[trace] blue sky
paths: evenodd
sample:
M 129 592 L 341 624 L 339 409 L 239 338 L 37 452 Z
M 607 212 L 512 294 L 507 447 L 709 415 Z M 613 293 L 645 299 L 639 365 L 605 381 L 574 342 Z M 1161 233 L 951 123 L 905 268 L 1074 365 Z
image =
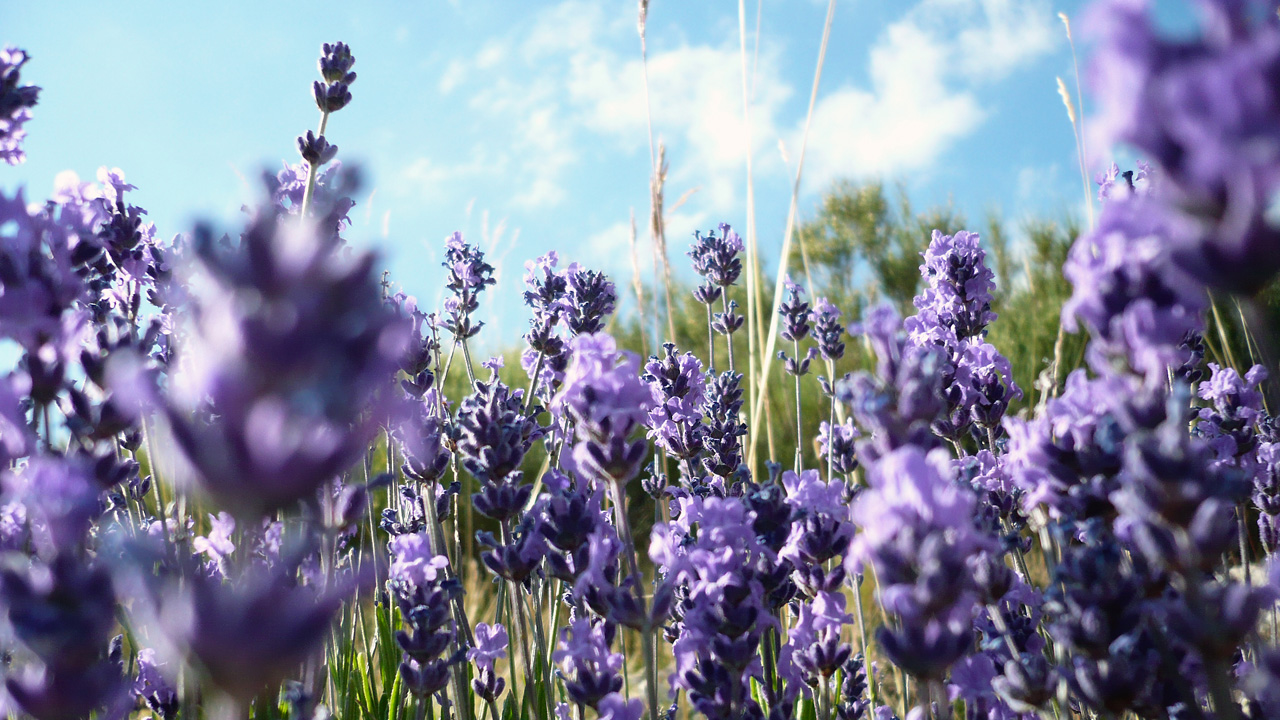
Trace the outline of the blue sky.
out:
M 383 249 L 395 280 L 429 305 L 438 299 L 442 239 L 457 228 L 490 250 L 501 274 L 489 319 L 507 339 L 524 328 L 516 301 L 523 261 L 549 250 L 612 273 L 621 288 L 630 287 L 629 215 L 635 210 L 646 260 L 649 157 L 634 0 L 519 2 L 503 0 L 418 0 L 414 2 L 280 3 L 69 2 L 5 3 L 0 12 L 0 41 L 31 52 L 23 78 L 44 87 L 27 139 L 28 163 L 0 170 L 0 189 L 26 185 L 29 199 L 47 196 L 63 169 L 91 179 L 99 166 L 122 167 L 162 236 L 188 230 L 197 217 L 234 227 L 241 206 L 259 198 L 261 172 L 297 160 L 293 139 L 319 120 L 309 95 L 321 41 L 345 40 L 357 58 L 353 104 L 333 117 L 327 134 L 345 160 L 361 164 L 366 181 L 348 238 Z M 1083 3 L 1064 0 L 846 0 L 839 2 L 808 147 L 800 208 L 809 214 L 833 179 L 878 177 L 904 182 L 917 205 L 953 201 L 975 224 L 993 209 L 1011 218 L 1079 209 L 1083 199 L 1072 136 L 1054 80 L 1061 75 L 1073 87 L 1071 56 L 1057 11 L 1075 16 Z M 648 29 L 654 132 L 668 147 L 667 203 L 693 192 L 667 219 L 672 257 L 687 272 L 684 254 L 691 231 L 725 221 L 745 228 L 745 150 L 737 3 L 652 0 Z M 816 0 L 764 0 L 753 80 L 751 139 L 759 237 L 767 257 L 777 257 L 827 3 Z M 756 2 L 747 1 L 748 30 L 754 37 Z

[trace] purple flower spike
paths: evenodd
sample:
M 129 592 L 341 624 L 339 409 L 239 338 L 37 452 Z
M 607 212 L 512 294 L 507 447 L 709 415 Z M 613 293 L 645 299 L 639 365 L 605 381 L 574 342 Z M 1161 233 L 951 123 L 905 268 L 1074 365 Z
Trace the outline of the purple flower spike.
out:
M 574 263 L 566 271 L 567 287 L 560 302 L 566 324 L 573 336 L 597 333 L 604 329 L 606 320 L 614 312 L 617 298 L 614 284 L 601 272 L 585 269 Z
M 443 264 L 448 274 L 447 286 L 452 296 L 445 301 L 446 319 L 444 325 L 457 339 L 464 340 L 477 335 L 484 323 L 472 323 L 472 316 L 479 307 L 478 296 L 488 286 L 493 285 L 496 281 L 492 276 L 495 269 L 484 260 L 484 254 L 480 249 L 464 242 L 460 232 L 456 232 L 446 240 L 446 256 Z
M 383 303 L 372 254 L 339 254 L 334 241 L 269 206 L 253 221 L 237 245 L 215 240 L 206 227 L 195 235 L 202 276 L 180 365 L 164 406 L 178 445 L 195 470 L 200 487 L 231 512 L 255 514 L 273 511 L 314 496 L 320 485 L 343 471 L 365 448 L 384 420 L 392 397 L 388 391 L 403 353 L 410 327 Z
M 644 421 L 654 404 L 652 391 L 640 378 L 638 357 L 631 353 L 618 350 L 612 337 L 601 333 L 592 335 L 579 335 L 571 341 L 572 360 L 566 371 L 563 385 L 551 404 L 552 415 L 572 419 L 579 443 L 574 452 L 574 458 L 589 461 L 583 470 L 592 471 L 597 479 L 624 482 L 635 476 L 643 456 L 643 441 L 626 442 L 632 431 Z
M 350 71 L 355 61 L 349 46 L 342 42 L 322 44 L 322 54 L 318 62 L 323 81 L 316 81 L 313 86 L 314 95 L 318 108 L 325 113 L 337 112 L 350 103 L 352 97 L 348 87 L 356 81 L 356 73 Z
M 816 300 L 814 308 L 811 312 L 810 318 L 814 325 L 814 335 L 823 358 L 830 361 L 838 360 L 843 357 L 845 350 L 845 344 L 841 340 L 846 328 L 838 321 L 842 312 L 825 298 L 820 297 Z
M 30 109 L 36 105 L 41 88 L 35 86 L 21 85 L 20 70 L 29 58 L 25 51 L 10 46 L 0 49 L 0 158 L 10 165 L 18 165 L 25 161 L 25 153 L 22 148 L 22 142 L 26 134 L 23 126 L 31 117 Z
M 167 664 L 158 660 L 155 650 L 145 647 L 137 653 L 137 675 L 133 685 L 133 693 L 144 702 L 149 709 L 163 720 L 172 720 L 177 714 L 180 704 L 180 698 L 174 685 L 162 669 Z
M 700 231 L 695 231 L 693 247 L 688 254 L 692 259 L 695 271 L 705 279 L 705 283 L 695 290 L 695 296 L 699 302 L 709 305 L 720 297 L 724 290 L 736 282 L 742 271 L 742 262 L 738 255 L 745 249 L 742 240 L 727 224 L 720 223 L 718 235 L 715 231 L 708 232 L 704 237 Z
M 1088 74 L 1102 111 L 1092 126 L 1102 144 L 1126 143 L 1152 159 L 1161 171 L 1161 183 L 1153 195 L 1178 227 L 1175 235 L 1167 238 L 1183 268 L 1205 282 L 1242 295 L 1256 294 L 1280 268 L 1280 255 L 1274 251 L 1280 235 L 1269 210 L 1280 183 L 1280 96 L 1272 90 L 1280 76 L 1280 21 L 1270 0 L 1212 0 L 1195 4 L 1202 22 L 1189 32 L 1162 33 L 1151 0 L 1109 0 L 1095 3 L 1085 25 L 1098 44 Z
M 789 275 L 785 282 L 785 298 L 779 306 L 779 313 L 783 321 L 781 332 L 782 337 L 788 341 L 797 342 L 808 336 L 810 329 L 810 305 L 802 299 L 805 293 L 804 288 L 791 281 Z
M 995 313 L 991 311 L 992 294 L 994 290 L 993 273 L 985 264 L 985 251 L 981 248 L 978 233 L 963 231 L 948 236 L 934 229 L 929 247 L 922 255 L 924 261 L 919 270 L 928 285 L 913 302 L 920 311 L 920 322 L 926 326 L 942 326 L 951 330 L 956 338 L 961 340 L 982 334 L 989 323 L 995 320 Z
M 623 660 L 621 653 L 612 653 L 609 647 L 613 632 L 603 623 L 593 624 L 591 620 L 579 618 L 561 630 L 558 648 L 553 654 L 553 661 L 559 664 L 564 678 L 565 693 L 573 702 L 597 709 L 606 695 L 619 692 L 623 686 L 621 671 Z

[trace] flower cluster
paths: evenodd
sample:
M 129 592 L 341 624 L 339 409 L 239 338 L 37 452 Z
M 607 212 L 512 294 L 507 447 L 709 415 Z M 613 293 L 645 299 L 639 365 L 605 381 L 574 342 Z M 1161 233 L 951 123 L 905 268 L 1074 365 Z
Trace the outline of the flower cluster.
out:
M 37 104 L 40 87 L 21 84 L 20 69 L 30 59 L 26 52 L 10 46 L 0 49 L 0 158 L 10 165 L 22 164 L 26 156 L 21 146 L 26 133 L 23 125 L 32 117 L 30 108 Z

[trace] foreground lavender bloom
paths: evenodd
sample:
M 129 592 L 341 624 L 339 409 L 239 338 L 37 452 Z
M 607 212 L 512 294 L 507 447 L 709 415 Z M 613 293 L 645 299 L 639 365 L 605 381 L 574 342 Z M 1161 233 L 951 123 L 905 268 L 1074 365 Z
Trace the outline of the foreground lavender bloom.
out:
M 1095 230 L 1078 238 L 1062 271 L 1073 285 L 1073 295 L 1062 307 L 1062 324 L 1067 330 L 1074 331 L 1082 324 L 1094 335 L 1090 347 L 1091 363 L 1101 371 L 1110 366 L 1112 357 L 1118 357 L 1138 372 L 1163 379 L 1167 367 L 1181 365 L 1189 358 L 1181 345 L 1188 334 L 1203 329 L 1201 315 L 1206 306 L 1206 296 L 1200 283 L 1176 264 L 1170 248 L 1170 224 L 1149 197 L 1138 196 L 1105 204 Z
M 755 652 L 764 630 L 772 625 L 762 586 L 753 569 L 770 553 L 759 542 L 746 504 L 737 498 L 682 498 L 677 521 L 655 527 L 651 536 L 650 556 L 670 579 L 686 588 L 674 649 L 676 669 L 670 678 L 673 697 L 677 689 L 685 689 L 697 710 L 710 718 L 737 717 L 755 706 L 747 683 L 751 677 L 761 678 L 763 671 Z
M 196 470 L 201 488 L 231 511 L 257 513 L 281 508 L 307 497 L 360 455 L 378 427 L 390 398 L 386 391 L 403 352 L 408 328 L 383 304 L 371 254 L 340 256 L 332 243 L 269 207 L 253 221 L 236 247 L 215 240 L 206 228 L 199 229 L 196 242 L 203 278 L 179 372 L 165 408 L 179 446 Z
M 30 58 L 25 51 L 9 46 L 0 49 L 0 158 L 10 165 L 20 165 L 25 159 L 25 153 L 21 146 L 26 133 L 23 126 L 31 117 L 30 108 L 37 104 L 40 87 L 21 84 L 20 69 Z
M 116 601 L 110 576 L 103 568 L 67 553 L 47 563 L 37 561 L 21 568 L 9 567 L 0 572 L 0 600 L 14 635 L 21 645 L 39 660 L 39 666 L 29 666 L 21 672 L 9 672 L 5 687 L 21 709 L 40 720 L 66 720 L 85 716 L 109 703 L 124 690 L 123 680 L 118 669 L 106 659 L 110 635 L 115 627 L 114 616 Z
M 897 615 L 900 621 L 895 628 L 881 628 L 876 635 L 882 649 L 896 665 L 922 680 L 941 678 L 949 666 L 961 657 L 970 645 L 971 622 L 977 597 L 965 559 L 983 549 L 991 549 L 992 543 L 974 530 L 974 497 L 949 479 L 947 461 L 944 456 L 927 456 L 915 447 L 903 447 L 881 458 L 871 470 L 870 489 L 860 494 L 853 504 L 853 518 L 861 530 L 854 540 L 848 563 L 852 571 L 873 565 L 879 584 L 879 601 L 886 611 Z
M 694 269 L 705 281 L 694 293 L 699 302 L 709 305 L 720 297 L 724 290 L 736 282 L 742 271 L 742 262 L 738 256 L 744 248 L 741 238 L 726 223 L 720 223 L 718 236 L 713 230 L 704 237 L 700 231 L 695 231 L 693 247 L 688 254 L 693 260 Z
M 1280 97 L 1268 90 L 1280 75 L 1280 22 L 1273 3 L 1266 0 L 1210 1 L 1198 3 L 1203 21 L 1197 33 L 1162 36 L 1147 1 L 1110 0 L 1096 4 L 1088 24 L 1100 41 L 1090 72 L 1091 83 L 1100 96 L 1102 113 L 1094 125 L 1104 142 L 1125 141 L 1156 161 L 1163 172 L 1160 202 L 1172 211 L 1180 224 L 1175 250 L 1180 265 L 1200 279 L 1233 292 L 1255 294 L 1280 268 L 1280 258 L 1274 251 L 1280 232 L 1266 214 L 1280 181 L 1276 159 L 1280 145 Z
M 35 384 L 32 390 L 39 400 L 39 391 L 49 383 L 42 383 L 41 369 L 60 376 L 59 366 L 71 353 L 69 338 L 83 321 L 73 306 L 89 297 L 88 287 L 77 268 L 81 263 L 102 253 L 94 229 L 103 218 L 100 205 L 85 197 L 80 182 L 73 180 L 59 188 L 59 195 L 67 196 L 63 202 L 50 204 L 43 212 L 29 213 L 21 190 L 11 198 L 0 193 L 0 291 L 0 334 L 21 344 L 32 358 L 28 363 L 27 373 Z
M 340 578 L 327 589 L 299 585 L 286 566 L 255 568 L 242 572 L 229 581 L 192 574 L 179 584 L 176 580 L 157 589 L 149 613 L 157 636 L 165 643 L 156 649 L 166 661 L 191 663 L 212 687 L 243 703 L 265 688 L 281 681 L 319 650 L 329 633 L 331 620 L 355 587 L 352 578 Z

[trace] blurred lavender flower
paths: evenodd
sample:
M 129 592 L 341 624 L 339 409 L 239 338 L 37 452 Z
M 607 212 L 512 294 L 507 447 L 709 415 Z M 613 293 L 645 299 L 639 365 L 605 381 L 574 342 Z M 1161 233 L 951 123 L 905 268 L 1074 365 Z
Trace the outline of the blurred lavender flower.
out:
M 202 270 L 180 372 L 168 393 L 165 409 L 178 445 L 196 470 L 201 488 L 232 512 L 260 513 L 282 508 L 314 494 L 319 485 L 341 471 L 365 450 L 392 400 L 388 390 L 404 350 L 409 328 L 383 302 L 370 253 L 339 255 L 332 241 L 269 207 L 253 220 L 236 247 L 215 239 L 205 227 L 197 230 L 196 244 Z
M 190 573 L 179 583 L 176 578 L 162 584 L 149 599 L 147 623 L 153 626 L 157 655 L 167 662 L 188 662 L 213 687 L 244 704 L 262 689 L 281 681 L 320 649 L 329 633 L 332 618 L 358 585 L 358 578 L 340 576 L 326 589 L 297 584 L 297 568 L 281 562 L 273 567 L 252 566 L 226 580 Z
M 552 415 L 572 419 L 578 442 L 571 457 L 579 469 L 598 481 L 625 482 L 636 476 L 647 445 L 642 439 L 630 444 L 627 439 L 635 428 L 644 422 L 654 403 L 652 391 L 640 378 L 638 356 L 618 349 L 613 338 L 603 333 L 576 336 L 570 343 L 572 358 L 560 390 L 551 403 Z
M 1246 295 L 1256 293 L 1280 268 L 1280 257 L 1274 251 L 1280 232 L 1267 212 L 1280 183 L 1280 96 L 1268 90 L 1280 75 L 1280 21 L 1270 0 L 1215 0 L 1198 3 L 1202 21 L 1192 34 L 1162 35 L 1147 0 L 1110 0 L 1096 3 L 1086 23 L 1098 43 L 1088 77 L 1101 102 L 1101 115 L 1092 123 L 1101 143 L 1125 142 L 1152 158 L 1163 172 L 1158 201 L 1170 210 L 1180 229 L 1171 239 L 1178 262 L 1188 272 L 1213 285 Z
M 137 652 L 137 674 L 133 684 L 133 693 L 154 713 L 162 720 L 173 720 L 177 715 L 180 704 L 180 698 L 174 685 L 161 668 L 167 665 L 158 659 L 155 651 L 150 648 L 143 648 Z
M 22 164 L 26 157 L 21 145 L 26 133 L 23 126 L 32 117 L 30 109 L 36 105 L 41 88 L 30 85 L 21 85 L 20 69 L 30 59 L 26 52 L 11 46 L 0 49 L 0 158 L 10 165 Z
M 1096 228 L 1078 239 L 1071 250 L 1062 272 L 1073 285 L 1073 295 L 1062 307 L 1062 326 L 1073 333 L 1083 324 L 1091 332 L 1090 361 L 1100 372 L 1108 370 L 1111 357 L 1119 357 L 1140 373 L 1163 380 L 1169 366 L 1178 367 L 1190 358 L 1181 345 L 1188 334 L 1202 329 L 1206 297 L 1202 285 L 1175 263 L 1169 245 L 1169 225 L 1161 211 L 1150 199 L 1140 196 L 1105 204 Z
M 927 456 L 917 448 L 908 446 L 884 456 L 870 469 L 869 490 L 859 494 L 852 507 L 853 520 L 860 528 L 846 562 L 851 573 L 871 564 L 879 584 L 878 602 L 900 620 L 894 627 L 881 628 L 876 635 L 882 649 L 895 664 L 922 681 L 939 679 L 967 650 L 971 642 L 971 622 L 977 597 L 966 559 L 980 550 L 994 549 L 992 542 L 975 531 L 975 497 L 950 480 L 946 453 Z
M 100 566 L 66 552 L 47 562 L 37 561 L 0 568 L 0 602 L 15 639 L 40 661 L 17 672 L 11 669 L 4 683 L 11 697 L 23 711 L 41 720 L 67 720 L 87 716 L 94 710 L 110 704 L 125 688 L 118 668 L 106 658 L 110 638 L 115 626 L 116 597 L 110 575 Z
M 848 405 L 856 422 L 869 437 L 864 437 L 859 449 L 863 462 L 868 462 L 907 444 L 928 448 L 939 442 L 929 427 L 947 407 L 942 388 L 949 369 L 945 351 L 935 346 L 918 346 L 910 341 L 897 312 L 891 305 L 884 304 L 868 310 L 863 322 L 851 327 L 852 335 L 864 335 L 876 354 L 876 369 L 874 374 L 862 371 L 846 376 L 836 384 L 836 397 Z

